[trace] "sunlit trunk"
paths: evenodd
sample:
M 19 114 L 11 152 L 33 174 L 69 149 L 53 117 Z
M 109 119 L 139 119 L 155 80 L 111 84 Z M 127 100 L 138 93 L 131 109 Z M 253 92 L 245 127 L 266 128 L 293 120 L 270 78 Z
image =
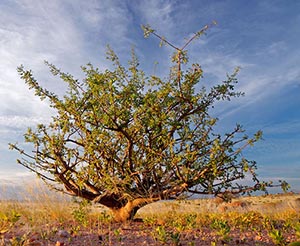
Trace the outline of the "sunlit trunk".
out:
M 156 201 L 160 199 L 157 198 L 138 198 L 132 201 L 128 201 L 125 206 L 124 206 L 120 208 L 110 208 L 111 211 L 113 215 L 114 220 L 117 222 L 123 222 L 131 220 L 133 220 L 134 217 L 138 210 L 142 207 L 148 204 Z

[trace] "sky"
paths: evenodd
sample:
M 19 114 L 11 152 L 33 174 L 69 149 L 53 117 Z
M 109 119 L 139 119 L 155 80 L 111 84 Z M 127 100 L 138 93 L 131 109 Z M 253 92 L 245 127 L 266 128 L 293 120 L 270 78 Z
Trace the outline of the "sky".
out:
M 218 105 L 214 113 L 220 120 L 218 124 L 220 131 L 229 131 L 235 127 L 236 123 L 242 124 L 250 136 L 258 130 L 264 131 L 263 140 L 244 152 L 244 155 L 257 162 L 259 177 L 264 180 L 285 180 L 292 185 L 291 191 L 300 192 L 300 27 L 300 0 L 254 0 L 250 1 L 236 0 L 119 0 L 38 0 L 0 0 L 0 172 L 0 188 L 18 187 L 24 182 L 32 179 L 32 174 L 15 162 L 20 156 L 8 148 L 8 143 L 24 143 L 23 135 L 28 127 L 33 127 L 39 123 L 47 123 L 55 112 L 48 105 L 46 101 L 40 101 L 19 77 L 16 68 L 22 64 L 27 69 L 31 69 L 40 84 L 57 93 L 63 95 L 64 85 L 59 79 L 51 76 L 44 62 L 46 60 L 78 78 L 83 79 L 80 66 L 90 62 L 102 70 L 112 67 L 105 55 L 107 44 L 115 51 L 125 66 L 130 58 L 130 49 L 134 47 L 142 68 L 150 75 L 168 76 L 170 62 L 170 57 L 173 51 L 170 47 L 159 47 L 159 40 L 152 37 L 145 39 L 140 25 L 148 24 L 175 45 L 180 46 L 184 44 L 185 40 L 206 25 L 216 21 L 217 25 L 210 28 L 206 34 L 189 46 L 188 50 L 191 64 L 195 62 L 199 63 L 204 71 L 203 85 L 208 86 L 223 81 L 237 66 L 241 67 L 238 77 L 239 83 L 236 89 L 245 92 L 245 96 L 231 102 Z

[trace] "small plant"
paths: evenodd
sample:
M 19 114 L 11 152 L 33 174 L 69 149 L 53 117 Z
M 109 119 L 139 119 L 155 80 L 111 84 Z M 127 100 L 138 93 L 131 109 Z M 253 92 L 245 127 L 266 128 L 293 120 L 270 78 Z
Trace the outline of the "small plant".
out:
M 300 246 L 300 241 L 296 241 L 298 242 L 292 242 L 287 245 L 288 246 Z
M 117 238 L 118 242 L 121 242 L 122 240 L 121 232 L 120 229 L 115 229 L 113 232 L 114 234 Z
M 154 236 L 155 240 L 156 240 L 164 244 L 167 243 L 168 237 L 168 233 L 165 228 L 166 227 L 161 226 L 158 226 L 155 230 L 155 234 Z
M 265 217 L 263 221 L 262 220 L 262 225 L 264 229 L 268 230 L 272 230 L 274 227 L 276 223 L 274 220 L 268 217 Z
M 78 225 L 72 225 L 70 229 L 71 234 L 75 236 L 76 235 L 78 234 L 80 230 L 80 226 Z
M 98 217 L 98 220 L 105 224 L 110 223 L 112 220 L 112 216 L 106 211 L 102 211 Z
M 40 233 L 40 237 L 45 240 L 48 240 L 49 239 L 49 235 L 48 231 L 46 231 L 42 230 Z
M 13 238 L 8 241 L 10 241 L 9 245 L 14 246 L 23 246 L 30 245 L 29 241 L 28 236 L 29 235 L 25 234 L 19 237 L 13 237 Z
M 83 201 L 79 202 L 79 207 L 73 210 L 72 214 L 75 221 L 79 223 L 85 227 L 87 226 L 89 221 L 88 220 L 89 207 L 88 209 L 89 202 L 86 200 L 81 200 Z
M 212 221 L 211 228 L 217 230 L 217 235 L 221 236 L 221 239 L 225 242 L 229 242 L 231 240 L 231 236 L 230 238 L 229 234 L 231 230 L 231 229 L 227 221 L 220 219 L 215 219 Z
M 147 217 L 143 219 L 143 222 L 148 225 L 154 225 L 156 222 L 157 221 L 155 217 Z
M 255 224 L 257 225 L 262 223 L 261 222 L 263 218 L 263 217 L 259 212 L 251 211 L 247 213 L 246 213 L 244 217 L 244 223 L 248 226 Z
M 171 222 L 173 223 L 171 224 L 173 228 L 174 228 L 178 231 L 180 232 L 184 231 L 186 227 L 182 221 L 183 220 L 177 219 Z
M 11 213 L 1 213 L 0 211 L 0 235 L 5 233 L 9 231 L 20 218 L 22 216 L 14 210 L 13 210 L 9 212 Z
M 294 226 L 295 234 L 298 240 L 299 238 L 300 240 L 300 222 L 296 223 Z
M 180 243 L 180 239 L 181 235 L 180 232 L 172 232 L 171 231 L 170 236 L 172 243 L 172 245 L 177 246 L 181 245 Z
M 187 227 L 190 229 L 194 228 L 196 225 L 197 214 L 187 214 L 185 217 Z
M 276 229 L 272 229 L 268 234 L 272 240 L 276 245 L 282 246 L 286 245 L 286 242 L 284 237 L 281 231 Z

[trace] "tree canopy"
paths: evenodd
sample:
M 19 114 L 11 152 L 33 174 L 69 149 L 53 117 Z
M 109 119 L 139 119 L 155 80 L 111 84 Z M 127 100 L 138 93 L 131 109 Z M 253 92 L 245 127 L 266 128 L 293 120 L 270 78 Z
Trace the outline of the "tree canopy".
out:
M 138 209 L 146 204 L 163 199 L 173 199 L 194 194 L 203 194 L 246 193 L 258 190 L 265 190 L 269 183 L 261 182 L 256 175 L 256 161 L 247 160 L 243 155 L 243 149 L 259 140 L 262 134 L 260 130 L 251 137 L 246 135 L 241 125 L 237 125 L 225 134 L 216 133 L 217 118 L 211 116 L 212 109 L 220 101 L 228 101 L 243 94 L 235 90 L 237 80 L 238 68 L 222 82 L 213 86 L 205 86 L 202 82 L 203 72 L 200 64 L 188 64 L 186 47 L 195 39 L 205 33 L 209 26 L 205 26 L 181 47 L 176 47 L 148 26 L 143 26 L 145 36 L 153 35 L 159 38 L 162 43 L 174 48 L 173 65 L 168 78 L 145 74 L 139 67 L 139 62 L 133 50 L 128 67 L 121 65 L 117 55 L 109 47 L 107 52 L 108 58 L 114 65 L 113 69 L 102 71 L 90 64 L 81 67 L 85 77 L 81 82 L 69 74 L 63 72 L 54 65 L 46 62 L 52 74 L 61 78 L 68 85 L 65 95 L 61 97 L 41 86 L 30 71 L 21 66 L 18 69 L 20 76 L 41 100 L 47 99 L 57 113 L 49 124 L 40 124 L 34 129 L 29 128 L 25 135 L 25 141 L 31 144 L 33 152 L 26 152 L 16 144 L 11 144 L 11 148 L 19 151 L 23 158 L 18 160 L 19 163 L 35 173 L 48 184 L 54 188 L 71 195 L 81 197 L 105 205 L 113 211 L 116 220 L 122 221 L 132 219 Z M 247 177 L 251 177 L 253 183 L 240 182 Z M 191 66 L 183 72 L 182 64 Z

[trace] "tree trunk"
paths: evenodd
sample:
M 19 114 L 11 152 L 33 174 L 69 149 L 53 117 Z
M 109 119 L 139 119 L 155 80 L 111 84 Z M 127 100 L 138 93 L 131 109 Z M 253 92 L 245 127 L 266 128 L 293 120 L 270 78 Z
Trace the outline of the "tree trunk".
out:
M 125 206 L 124 206 L 120 208 L 110 208 L 112 212 L 114 220 L 117 222 L 125 222 L 133 219 L 137 211 L 142 207 L 148 204 L 160 200 L 157 198 L 138 198 L 132 201 L 128 201 Z

